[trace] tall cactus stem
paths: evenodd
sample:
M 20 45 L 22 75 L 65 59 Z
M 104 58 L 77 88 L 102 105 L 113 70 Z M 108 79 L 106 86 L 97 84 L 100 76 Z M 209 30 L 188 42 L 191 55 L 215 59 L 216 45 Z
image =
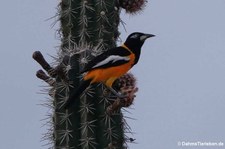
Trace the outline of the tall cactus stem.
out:
M 118 79 L 112 86 L 128 96 L 123 99 L 118 99 L 112 95 L 108 89 L 102 84 L 94 84 L 88 87 L 75 102 L 70 109 L 64 109 L 65 102 L 72 93 L 74 89 L 78 88 L 82 80 L 82 74 L 79 73 L 91 59 L 111 48 L 115 47 L 119 36 L 118 26 L 121 21 L 119 15 L 122 8 L 129 8 L 137 10 L 141 9 L 146 0 L 61 0 L 58 6 L 58 19 L 60 22 L 60 29 L 61 45 L 56 59 L 57 63 L 56 67 L 51 66 L 44 58 L 42 54 L 38 51 L 34 52 L 33 57 L 44 69 L 37 72 L 37 77 L 48 83 L 51 88 L 48 93 L 52 99 L 46 105 L 52 109 L 53 114 L 47 114 L 52 119 L 47 123 L 52 126 L 49 130 L 47 134 L 44 135 L 44 139 L 50 139 L 49 143 L 53 145 L 48 148 L 61 149 L 123 149 L 127 148 L 127 142 L 133 142 L 135 139 L 129 137 L 124 133 L 131 132 L 130 128 L 127 124 L 123 114 L 122 109 L 128 107 L 132 104 L 135 97 L 135 93 L 137 92 L 136 81 L 132 74 L 127 74 Z

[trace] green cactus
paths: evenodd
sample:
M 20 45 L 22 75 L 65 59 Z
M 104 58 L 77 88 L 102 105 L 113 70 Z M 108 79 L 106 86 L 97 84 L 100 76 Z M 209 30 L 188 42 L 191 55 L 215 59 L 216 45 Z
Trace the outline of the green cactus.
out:
M 99 84 L 93 85 L 86 89 L 70 110 L 66 110 L 62 107 L 74 88 L 76 88 L 80 85 L 81 77 L 80 70 L 95 56 L 111 48 L 116 46 L 116 42 L 119 36 L 118 26 L 120 21 L 119 15 L 121 8 L 127 8 L 127 12 L 133 13 L 136 10 L 141 10 L 144 0 L 78 0 L 62 0 L 59 5 L 60 34 L 62 43 L 56 59 L 57 65 L 55 68 L 50 66 L 44 59 L 40 52 L 36 51 L 33 55 L 33 58 L 48 72 L 48 76 L 44 71 L 40 70 L 37 73 L 37 77 L 47 82 L 51 87 L 49 94 L 52 98 L 48 106 L 52 108 L 53 114 L 50 115 L 51 119 L 51 127 L 48 133 L 43 137 L 49 139 L 55 149 L 65 149 L 69 148 L 80 149 L 122 149 L 127 147 L 126 142 L 134 139 L 126 137 L 125 133 L 130 131 L 121 111 L 121 107 L 127 107 L 131 105 L 135 96 L 134 94 L 137 90 L 135 79 L 132 74 L 127 74 L 118 79 L 114 85 L 115 88 L 128 95 L 128 97 L 123 99 L 116 99 L 103 85 Z M 140 9 L 137 9 L 137 4 L 139 4 Z M 123 5 L 130 5 L 126 7 Z

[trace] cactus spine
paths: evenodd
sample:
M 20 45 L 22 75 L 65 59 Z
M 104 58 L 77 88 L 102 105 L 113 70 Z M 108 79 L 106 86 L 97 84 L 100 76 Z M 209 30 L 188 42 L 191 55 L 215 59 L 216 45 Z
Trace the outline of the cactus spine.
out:
M 129 128 L 127 126 L 121 110 L 122 107 L 126 107 L 132 104 L 135 95 L 134 95 L 137 90 L 134 77 L 129 74 L 127 74 L 120 78 L 115 85 L 121 92 L 125 93 L 130 96 L 125 99 L 119 100 L 112 96 L 109 91 L 101 84 L 89 86 L 78 100 L 77 98 L 76 102 L 71 109 L 67 110 L 63 108 L 64 103 L 71 93 L 72 89 L 78 87 L 81 80 L 80 71 L 93 57 L 111 48 L 116 46 L 116 42 L 119 35 L 118 28 L 120 20 L 119 15 L 120 11 L 120 7 L 135 10 L 131 6 L 137 7 L 135 4 L 139 2 L 142 4 L 143 0 L 126 0 L 122 1 L 112 0 L 61 0 L 59 7 L 59 12 L 61 43 L 60 49 L 58 53 L 57 64 L 55 68 L 51 67 L 44 59 L 40 52 L 34 52 L 33 57 L 47 72 L 48 76 L 44 71 L 40 70 L 37 73 L 37 77 L 48 83 L 51 87 L 49 94 L 52 98 L 48 106 L 52 108 L 53 114 L 50 115 L 52 128 L 49 131 L 44 137 L 44 139 L 50 139 L 50 143 L 54 145 L 50 148 L 61 149 L 121 149 L 126 148 L 126 141 L 134 139 L 127 138 L 125 134 Z M 130 6 L 125 7 L 126 4 Z

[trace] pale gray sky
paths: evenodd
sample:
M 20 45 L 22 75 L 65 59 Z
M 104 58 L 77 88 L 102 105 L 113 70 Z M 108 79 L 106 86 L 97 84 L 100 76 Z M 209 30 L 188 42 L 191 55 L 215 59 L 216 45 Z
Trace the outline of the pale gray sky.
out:
M 129 33 L 136 31 L 141 31 L 154 34 L 157 36 L 147 41 L 143 47 L 140 61 L 132 71 L 138 79 L 139 91 L 130 116 L 138 120 L 129 120 L 129 123 L 135 133 L 132 137 L 137 139 L 137 144 L 130 144 L 130 149 L 161 149 L 198 148 L 196 147 L 181 147 L 177 146 L 177 141 L 198 141 L 225 142 L 225 27 L 225 0 L 150 0 L 145 10 L 138 15 L 133 16 L 122 13 L 121 18 L 127 23 L 126 27 L 127 33 L 121 26 L 120 30 L 122 33 L 121 38 L 124 40 Z M 1 93 L 0 116 L 0 149 L 46 149 L 40 141 L 41 135 L 47 127 L 41 127 L 43 123 L 40 121 L 48 110 L 43 107 L 38 105 L 48 96 L 37 94 L 42 88 L 43 83 L 35 77 L 35 71 L 41 68 L 31 58 L 33 51 L 40 50 L 46 57 L 50 61 L 52 61 L 48 54 L 53 55 L 56 53 L 55 46 L 60 45 L 55 33 L 56 25 L 52 30 L 51 25 L 54 20 L 44 21 L 55 15 L 58 1 L 48 0 L 16 0 L 12 1 L 2 1 L 0 7 L 0 16 L 1 20 L 0 29 L 0 64 L 1 68 L 0 73 L 0 87 Z M 216 149 L 224 147 L 198 147 L 202 149 L 209 148 Z

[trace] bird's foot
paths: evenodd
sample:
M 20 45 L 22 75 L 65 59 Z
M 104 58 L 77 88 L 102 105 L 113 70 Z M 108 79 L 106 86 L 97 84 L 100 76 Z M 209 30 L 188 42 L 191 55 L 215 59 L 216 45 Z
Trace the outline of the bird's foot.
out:
M 129 97 L 125 94 L 121 93 L 117 93 L 116 96 L 119 98 L 126 98 Z
M 113 88 L 109 87 L 108 88 L 116 97 L 121 98 L 126 98 L 127 96 L 127 95 L 120 93 L 114 90 Z

